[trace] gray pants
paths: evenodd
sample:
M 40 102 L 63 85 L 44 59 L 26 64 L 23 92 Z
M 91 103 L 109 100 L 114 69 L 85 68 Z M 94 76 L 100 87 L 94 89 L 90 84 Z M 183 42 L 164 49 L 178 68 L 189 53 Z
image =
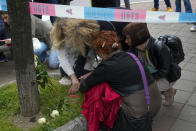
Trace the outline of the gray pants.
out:
M 161 79 L 160 78 L 157 82 L 158 87 L 160 91 L 166 91 L 173 87 L 173 85 L 176 83 L 174 82 L 169 83 L 169 82 L 167 79 L 163 78 Z

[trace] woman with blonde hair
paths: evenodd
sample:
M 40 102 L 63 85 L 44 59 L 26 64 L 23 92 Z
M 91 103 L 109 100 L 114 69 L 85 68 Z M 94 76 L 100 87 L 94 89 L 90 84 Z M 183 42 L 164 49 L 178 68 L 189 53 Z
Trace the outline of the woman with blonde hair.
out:
M 78 78 L 94 69 L 93 67 L 94 59 L 95 61 L 95 56 L 90 44 L 93 38 L 93 34 L 99 31 L 99 26 L 95 21 L 76 19 L 71 19 L 59 18 L 61 19 L 57 19 L 51 32 L 51 39 L 53 44 L 53 48 L 58 50 L 58 57 L 60 64 L 60 70 L 63 76 L 63 78 L 59 81 L 62 84 L 70 83 L 68 79 L 67 80 L 65 76 L 69 76 L 67 77 L 71 78 L 72 87 L 79 87 L 79 82 Z

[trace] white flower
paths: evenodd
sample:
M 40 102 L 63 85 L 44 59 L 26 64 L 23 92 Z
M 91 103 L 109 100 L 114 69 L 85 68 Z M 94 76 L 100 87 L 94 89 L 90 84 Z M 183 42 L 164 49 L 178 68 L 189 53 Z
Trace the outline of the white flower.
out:
M 46 118 L 43 117 L 43 118 L 38 119 L 38 123 L 41 124 L 47 123 L 46 122 Z
M 59 114 L 58 110 L 53 110 L 51 114 L 49 115 L 53 118 L 56 118 L 54 117 L 59 116 Z

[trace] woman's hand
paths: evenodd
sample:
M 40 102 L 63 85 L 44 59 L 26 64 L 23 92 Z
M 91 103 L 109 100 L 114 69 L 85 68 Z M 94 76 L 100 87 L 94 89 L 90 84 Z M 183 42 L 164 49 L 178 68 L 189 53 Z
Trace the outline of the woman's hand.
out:
M 70 75 L 72 82 L 72 84 L 69 90 L 69 94 L 72 94 L 77 92 L 78 90 L 79 92 L 80 83 L 76 76 L 74 75 L 76 74 L 71 74 L 73 75 Z
M 80 77 L 79 79 L 85 79 L 93 72 L 90 72 Z

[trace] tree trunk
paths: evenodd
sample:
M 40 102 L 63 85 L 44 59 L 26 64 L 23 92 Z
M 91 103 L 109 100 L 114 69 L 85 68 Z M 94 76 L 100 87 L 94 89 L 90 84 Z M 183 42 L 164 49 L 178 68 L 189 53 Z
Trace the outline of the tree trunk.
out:
M 18 89 L 18 94 L 20 103 L 20 107 L 21 115 L 26 117 L 33 116 L 39 112 L 40 108 L 40 104 L 39 100 L 38 89 L 36 81 L 36 76 L 34 64 L 33 47 L 32 41 L 31 26 L 31 22 L 29 8 L 29 0 L 7 0 L 8 11 L 10 24 L 11 37 L 13 46 L 13 50 L 15 63 L 16 77 Z

